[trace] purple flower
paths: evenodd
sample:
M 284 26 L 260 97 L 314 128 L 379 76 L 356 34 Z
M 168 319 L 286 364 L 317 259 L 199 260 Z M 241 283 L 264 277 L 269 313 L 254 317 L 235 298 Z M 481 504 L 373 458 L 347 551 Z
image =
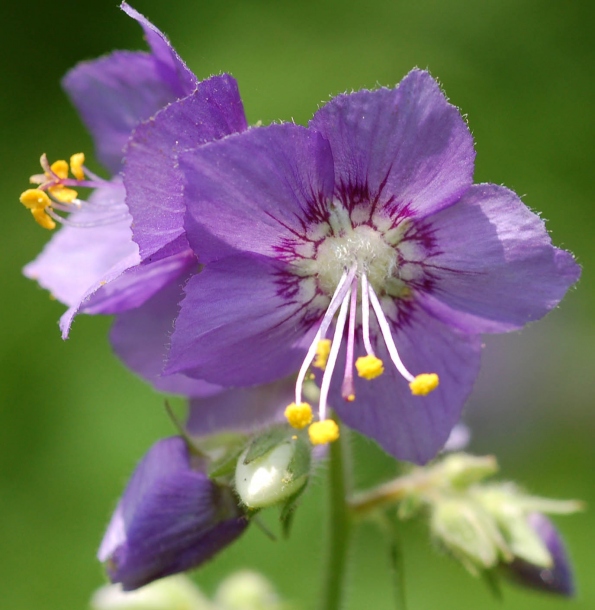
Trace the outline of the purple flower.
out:
M 562 538 L 550 520 L 541 513 L 534 512 L 528 515 L 529 523 L 546 547 L 551 556 L 553 564 L 550 568 L 541 567 L 520 559 L 516 559 L 506 566 L 506 574 L 520 585 L 569 597 L 575 594 L 572 569 Z
M 21 199 L 42 226 L 52 229 L 58 221 L 64 225 L 35 260 L 24 268 L 24 272 L 69 307 L 60 322 L 63 338 L 67 337 L 73 317 L 80 312 L 92 314 L 115 314 L 139 307 L 162 289 L 197 267 L 197 262 L 184 237 L 180 182 L 176 182 L 175 168 L 164 165 L 174 157 L 174 149 L 198 145 L 246 129 L 246 122 L 236 81 L 228 75 L 215 76 L 200 83 L 172 48 L 165 36 L 124 1 L 120 7 L 141 25 L 151 52 L 115 52 L 98 60 L 80 63 L 65 77 L 63 84 L 95 141 L 97 156 L 113 175 L 112 180 L 103 180 L 86 169 L 83 155 L 73 155 L 70 165 L 62 160 L 51 164 L 42 156 L 43 174 L 31 178 L 39 187 L 25 192 Z M 155 248 L 147 249 L 142 239 L 143 212 L 150 215 L 159 234 L 153 241 Z M 95 189 L 87 200 L 80 199 L 74 187 Z M 132 232 L 130 211 L 134 213 L 141 240 Z M 145 155 L 147 140 L 159 144 Z M 173 119 L 177 128 L 175 134 L 167 131 Z M 173 109 L 170 104 L 177 100 L 183 101 Z M 124 176 L 120 175 L 124 162 Z
M 515 330 L 553 309 L 580 274 L 571 254 L 553 247 L 542 221 L 510 190 L 491 184 L 472 185 L 474 154 L 472 136 L 457 109 L 448 103 L 435 81 L 425 71 L 413 70 L 397 87 L 338 96 L 316 113 L 308 128 L 286 124 L 254 129 L 178 155 L 185 175 L 186 237 L 205 269 L 189 278 L 172 338 L 166 373 L 187 375 L 223 385 L 242 386 L 268 382 L 300 369 L 293 408 L 303 409 L 302 384 L 310 366 L 324 368 L 317 418 L 326 421 L 328 401 L 348 425 L 373 438 L 395 457 L 424 464 L 444 445 L 477 376 L 481 345 L 480 334 Z M 323 443 L 329 428 L 312 440 Z
M 158 578 L 190 569 L 202 564 L 242 534 L 248 523 L 230 488 L 214 483 L 202 471 L 181 437 L 173 437 L 157 442 L 138 465 L 115 511 L 98 552 L 98 558 L 106 563 L 108 574 L 113 583 L 122 583 L 124 590 L 136 589 Z

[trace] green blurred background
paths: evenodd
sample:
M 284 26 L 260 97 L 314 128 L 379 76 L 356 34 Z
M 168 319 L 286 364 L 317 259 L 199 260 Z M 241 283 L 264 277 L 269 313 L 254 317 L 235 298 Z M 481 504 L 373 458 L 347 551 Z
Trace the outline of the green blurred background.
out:
M 543 2 L 536 0 L 348 0 L 241 0 L 216 2 L 135 0 L 131 3 L 169 35 L 176 48 L 200 78 L 226 70 L 238 79 L 250 122 L 293 119 L 304 124 L 322 101 L 342 91 L 397 83 L 412 66 L 427 68 L 440 80 L 452 102 L 466 114 L 477 143 L 476 180 L 507 184 L 545 217 L 556 244 L 573 250 L 584 267 L 583 280 L 549 318 L 516 335 L 487 339 L 483 370 L 475 394 L 465 411 L 474 431 L 472 451 L 498 454 L 505 475 L 541 495 L 582 498 L 595 507 L 594 322 L 593 251 L 593 143 L 595 139 L 595 4 L 590 0 Z M 129 373 L 112 357 L 107 341 L 109 319 L 80 316 L 67 343 L 60 339 L 56 321 L 64 308 L 19 272 L 49 238 L 17 201 L 43 151 L 53 160 L 83 149 L 91 156 L 91 143 L 59 85 L 59 79 L 74 63 L 120 48 L 144 48 L 139 27 L 108 0 L 50 2 L 25 0 L 1 4 L 1 192 L 5 210 L 0 257 L 2 283 L 0 453 L 0 607 L 12 610 L 73 610 L 86 607 L 91 592 L 104 581 L 94 555 L 107 520 L 134 464 L 154 440 L 173 432 L 162 410 L 162 399 Z M 226 573 L 241 566 L 260 569 L 276 583 L 283 594 L 311 609 L 318 593 L 325 477 L 319 476 L 303 503 L 291 542 L 270 542 L 255 528 L 195 576 L 208 592 Z M 410 609 L 500 608 L 480 583 L 432 549 L 423 526 L 405 530 L 405 555 Z M 365 527 L 357 534 L 349 580 L 349 609 L 391 609 L 391 594 L 384 543 L 372 528 Z M 578 583 L 577 609 L 595 609 L 595 509 L 584 514 L 555 520 L 570 546 Z M 360 442 L 357 446 L 357 478 L 362 486 L 382 477 L 388 463 L 370 443 Z M 504 608 L 562 608 L 567 602 L 507 587 Z

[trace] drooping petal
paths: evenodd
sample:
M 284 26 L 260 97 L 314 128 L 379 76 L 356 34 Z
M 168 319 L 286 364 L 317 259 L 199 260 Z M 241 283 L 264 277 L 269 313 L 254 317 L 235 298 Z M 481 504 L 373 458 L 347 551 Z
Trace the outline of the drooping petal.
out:
M 332 158 L 328 144 L 320 135 L 292 123 L 251 129 L 247 132 L 180 155 L 180 166 L 185 176 L 186 184 L 184 195 L 187 208 L 186 229 L 190 243 L 202 262 L 219 259 L 238 250 L 273 256 L 284 238 L 300 238 L 306 234 L 309 223 L 328 214 L 326 204 L 333 192 L 333 173 Z
M 157 442 L 137 467 L 122 498 L 112 521 L 98 557 L 107 563 L 108 572 L 113 582 L 120 582 L 125 590 L 135 589 L 155 579 L 194 567 L 207 560 L 242 533 L 248 524 L 229 489 L 217 486 L 201 471 L 193 469 L 185 442 L 179 436 Z
M 80 63 L 64 77 L 63 85 L 94 139 L 98 159 L 114 174 L 120 170 L 124 147 L 134 127 L 140 122 L 146 120 L 167 104 L 192 92 L 196 85 L 196 79 L 171 47 L 165 36 L 138 13 L 123 2 L 122 9 L 141 24 L 152 48 L 151 53 L 118 51 L 97 60 Z
M 233 432 L 250 433 L 273 423 L 284 421 L 284 409 L 292 400 L 296 381 L 292 378 L 253 388 L 238 388 L 225 391 L 212 397 L 193 399 L 190 404 L 189 418 L 185 427 L 192 436 L 205 436 L 222 432 Z
M 386 451 L 398 459 L 423 464 L 432 459 L 445 444 L 451 431 L 460 418 L 463 406 L 471 390 L 479 369 L 481 344 L 479 337 L 461 334 L 420 311 L 414 311 L 407 325 L 393 333 L 399 353 L 404 364 L 413 375 L 424 373 L 437 373 L 440 380 L 439 387 L 426 396 L 413 396 L 407 382 L 396 370 L 387 354 L 383 342 L 379 341 L 377 355 L 383 360 L 385 372 L 379 377 L 370 381 L 356 377 L 355 382 L 355 402 L 345 402 L 340 394 L 341 375 L 334 375 L 331 407 L 335 407 L 346 424 L 378 442 Z M 337 370 L 342 370 L 343 363 L 339 363 Z
M 209 396 L 217 393 L 222 389 L 218 386 L 198 379 L 190 378 L 182 374 L 161 376 L 166 360 L 175 318 L 178 313 L 180 302 L 183 296 L 183 287 L 190 274 L 186 274 L 166 286 L 141 306 L 118 316 L 110 332 L 110 341 L 115 352 L 131 370 L 153 385 L 159 391 L 190 396 Z M 193 259 L 191 273 L 198 265 Z
M 425 262 L 434 280 L 431 293 L 419 296 L 426 310 L 448 324 L 470 333 L 503 332 L 518 329 L 527 323 L 540 318 L 557 305 L 568 289 L 579 278 L 580 270 L 571 253 L 553 247 L 543 221 L 523 204 L 516 194 L 505 188 L 487 183 L 471 187 L 459 202 L 431 218 L 432 229 L 438 253 Z
M 181 372 L 227 386 L 244 386 L 270 382 L 286 376 L 298 369 L 305 350 L 296 344 L 308 330 L 303 321 L 303 306 L 313 295 L 304 294 L 298 281 L 288 288 L 283 282 L 285 268 L 274 261 L 258 256 L 238 255 L 207 265 L 201 273 L 192 277 L 185 287 L 185 294 L 172 338 L 166 374 Z
M 402 80 L 396 89 L 380 89 L 337 96 L 318 111 L 310 123 L 310 127 L 320 132 L 330 143 L 335 163 L 335 179 L 337 189 L 346 191 L 348 196 L 353 190 L 369 192 L 370 199 L 378 197 L 381 205 L 401 210 L 407 209 L 419 218 L 448 206 L 458 199 L 472 183 L 475 153 L 471 134 L 458 110 L 448 103 L 440 88 L 427 72 L 415 69 Z
M 135 131 L 126 149 L 126 162 L 124 172 L 124 182 L 127 192 L 126 201 L 134 220 L 133 227 L 134 240 L 139 244 L 141 255 L 144 259 L 183 235 L 184 203 L 182 199 L 182 183 L 177 167 L 176 156 L 180 150 L 197 147 L 203 144 L 246 129 L 247 125 L 236 81 L 230 76 L 225 74 L 202 81 L 192 94 L 165 108 L 152 119 L 140 125 Z M 189 247 L 184 242 L 182 249 Z

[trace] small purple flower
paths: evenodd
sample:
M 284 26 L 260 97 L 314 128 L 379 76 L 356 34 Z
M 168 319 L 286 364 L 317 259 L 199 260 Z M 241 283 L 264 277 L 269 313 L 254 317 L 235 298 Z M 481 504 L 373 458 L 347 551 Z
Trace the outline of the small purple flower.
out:
M 544 591 L 569 597 L 575 594 L 572 567 L 561 536 L 549 519 L 540 513 L 535 512 L 528 515 L 529 523 L 544 544 L 551 555 L 553 565 L 549 568 L 534 565 L 521 559 L 516 559 L 506 566 L 506 574 L 520 585 Z
M 69 307 L 60 324 L 64 339 L 68 336 L 71 323 L 76 313 L 107 314 L 121 313 L 141 306 L 152 296 L 197 266 L 196 258 L 185 240 L 183 226 L 183 207 L 173 168 L 164 165 L 173 158 L 176 147 L 195 146 L 247 128 L 236 81 L 226 74 L 199 82 L 173 49 L 165 36 L 124 1 L 120 7 L 141 25 L 150 48 L 150 53 L 118 51 L 100 59 L 79 64 L 65 77 L 63 84 L 95 141 L 97 156 L 114 176 L 109 180 L 101 179 L 84 167 L 84 155 L 73 155 L 70 165 L 62 160 L 51 164 L 42 156 L 43 174 L 31 178 L 39 186 L 23 193 L 21 200 L 43 227 L 53 228 L 57 222 L 65 224 L 35 260 L 24 268 L 24 272 Z M 159 227 L 159 236 L 152 241 L 157 246 L 149 251 L 142 242 L 143 212 L 147 212 Z M 135 216 L 141 241 L 133 234 L 130 211 L 136 213 L 138 207 L 142 208 Z M 95 189 L 86 201 L 78 197 L 78 188 Z M 147 156 L 144 149 L 148 138 L 157 145 Z M 171 120 L 176 121 L 176 134 L 167 131 Z M 172 111 L 169 105 L 177 100 L 184 101 Z
M 299 370 L 294 406 L 303 422 L 302 384 L 311 365 L 322 369 L 318 420 L 325 422 L 329 401 L 348 425 L 373 438 L 395 457 L 424 464 L 444 445 L 477 376 L 481 346 L 480 334 L 515 330 L 553 309 L 580 274 L 571 254 L 553 247 L 542 221 L 510 190 L 491 184 L 472 185 L 474 153 L 472 136 L 457 109 L 448 103 L 435 81 L 425 71 L 413 70 L 397 87 L 338 96 L 317 112 L 308 128 L 285 124 L 253 129 L 178 155 L 186 180 L 186 237 L 205 269 L 189 278 L 172 338 L 166 374 L 181 373 L 221 385 L 243 386 L 272 381 Z M 329 428 L 314 441 L 337 435 Z
M 147 453 L 134 472 L 110 522 L 98 553 L 98 558 L 105 563 L 111 582 L 122 584 L 124 590 L 136 589 L 156 579 L 193 568 L 205 562 L 243 533 L 248 523 L 230 488 L 215 483 L 203 472 L 181 437 L 174 437 L 158 441 Z

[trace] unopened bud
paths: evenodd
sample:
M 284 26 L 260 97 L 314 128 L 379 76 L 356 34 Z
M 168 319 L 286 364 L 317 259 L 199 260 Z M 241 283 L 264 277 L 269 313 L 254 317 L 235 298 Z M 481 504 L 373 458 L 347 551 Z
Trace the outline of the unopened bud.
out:
M 482 570 L 492 568 L 498 564 L 501 557 L 507 555 L 507 549 L 494 520 L 476 503 L 461 498 L 441 500 L 435 504 L 431 519 L 431 530 L 436 539 L 459 561 L 473 574 L 477 574 Z
M 105 586 L 96 591 L 91 600 L 91 610 L 170 610 L 174 607 L 178 610 L 212 610 L 213 606 L 190 579 L 183 575 L 177 575 L 159 580 L 134 591 L 123 591 L 119 584 Z
M 291 438 L 281 442 L 265 452 L 261 453 L 256 457 L 252 456 L 254 444 L 245 450 L 238 459 L 235 475 L 235 484 L 237 493 L 244 504 L 251 508 L 261 508 L 280 503 L 292 497 L 306 484 L 310 469 L 311 451 L 307 443 L 300 438 Z
M 518 584 L 527 587 L 541 590 L 545 592 L 566 596 L 574 596 L 574 586 L 572 569 L 562 538 L 550 520 L 541 513 L 531 513 L 527 518 L 527 524 L 533 531 L 546 549 L 551 560 L 551 565 L 545 568 L 541 565 L 537 565 L 518 557 L 505 567 L 505 573 Z
M 444 476 L 453 487 L 464 488 L 469 486 L 495 474 L 498 470 L 498 465 L 496 459 L 492 456 L 475 456 L 465 453 L 454 453 L 445 457 L 442 461 L 441 466 L 443 470 Z
M 216 607 L 226 610 L 280 610 L 283 606 L 272 584 L 262 575 L 254 571 L 244 570 L 231 575 L 222 582 L 218 588 L 215 597 Z

